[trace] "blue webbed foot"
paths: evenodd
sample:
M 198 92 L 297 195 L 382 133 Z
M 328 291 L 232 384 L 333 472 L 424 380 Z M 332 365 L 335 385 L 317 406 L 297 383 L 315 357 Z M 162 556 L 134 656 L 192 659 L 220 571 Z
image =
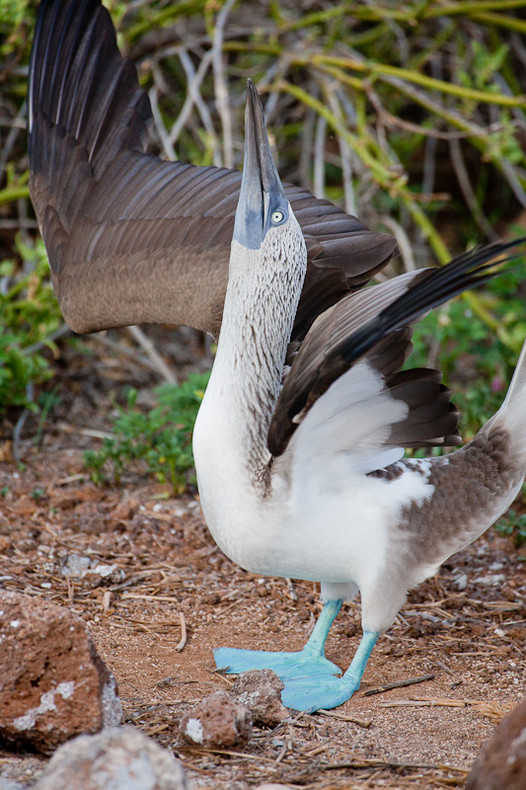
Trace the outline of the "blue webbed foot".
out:
M 330 677 L 341 674 L 341 669 L 322 655 L 311 655 L 305 650 L 294 652 L 274 652 L 245 650 L 225 647 L 214 650 L 214 656 L 217 668 L 225 669 L 227 673 L 235 674 L 254 669 L 271 669 L 284 681 L 289 678 L 302 677 L 307 678 L 314 684 L 321 678 Z
M 281 695 L 283 704 L 287 707 L 297 710 L 311 713 L 321 709 L 331 709 L 340 705 L 347 701 L 359 687 L 369 657 L 380 633 L 365 631 L 358 648 L 349 668 L 342 677 L 324 677 L 314 681 L 310 678 L 295 677 L 286 679 L 284 689 Z
M 229 648 L 220 648 L 213 651 L 217 667 L 235 674 L 254 669 L 272 669 L 284 683 L 284 689 L 281 696 L 284 705 L 295 710 L 309 712 L 337 707 L 347 701 L 359 687 L 367 661 L 379 636 L 377 632 L 365 631 L 350 666 L 341 677 L 335 677 L 342 672 L 337 665 L 325 658 L 324 648 L 329 628 L 340 609 L 342 601 L 330 601 L 326 604 L 312 633 L 303 650 L 296 652 L 278 652 L 254 651 Z
M 343 676 L 343 677 L 330 676 L 318 679 L 300 678 L 287 679 L 281 697 L 283 703 L 286 707 L 296 710 L 311 713 L 321 709 L 332 709 L 346 702 L 360 686 L 360 681 Z
M 255 669 L 272 669 L 282 680 L 295 677 L 303 677 L 308 678 L 315 684 L 319 678 L 329 677 L 342 673 L 337 665 L 325 658 L 324 651 L 326 639 L 331 625 L 340 610 L 342 603 L 341 599 L 326 603 L 311 635 L 303 650 L 295 652 L 278 652 L 254 651 L 229 648 L 219 648 L 214 651 L 216 666 L 234 674 Z

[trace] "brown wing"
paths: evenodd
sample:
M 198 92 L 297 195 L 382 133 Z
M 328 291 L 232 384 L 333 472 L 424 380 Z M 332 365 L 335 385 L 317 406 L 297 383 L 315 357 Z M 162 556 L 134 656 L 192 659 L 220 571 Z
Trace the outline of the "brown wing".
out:
M 29 145 L 31 195 L 49 257 L 54 285 L 66 321 L 75 331 L 84 332 L 137 323 L 185 324 L 218 334 L 228 274 L 228 261 L 241 176 L 239 171 L 164 161 L 143 151 L 152 114 L 148 98 L 139 85 L 134 65 L 120 54 L 109 12 L 96 0 L 44 0 L 38 16 L 30 66 L 29 102 L 30 106 Z M 390 236 L 369 231 L 359 220 L 346 214 L 326 200 L 317 200 L 308 191 L 287 185 L 287 194 L 307 240 L 309 270 L 293 337 L 303 337 L 317 315 L 353 289 L 361 286 L 388 261 L 397 244 Z
M 522 242 L 518 240 L 510 243 L 497 243 L 463 254 L 446 266 L 410 272 L 378 285 L 347 296 L 318 317 L 293 358 L 269 428 L 268 445 L 271 453 L 277 457 L 283 453 L 293 433 L 314 402 L 358 360 L 364 357 L 384 376 L 386 387 L 393 397 L 403 399 L 409 408 L 407 418 L 393 427 L 389 443 L 404 447 L 417 447 L 458 443 L 460 438 L 457 433 L 458 413 L 449 401 L 450 393 L 441 383 L 441 372 L 424 369 L 400 371 L 411 349 L 411 324 L 431 309 L 464 290 L 483 283 L 496 274 L 495 265 L 491 261 Z

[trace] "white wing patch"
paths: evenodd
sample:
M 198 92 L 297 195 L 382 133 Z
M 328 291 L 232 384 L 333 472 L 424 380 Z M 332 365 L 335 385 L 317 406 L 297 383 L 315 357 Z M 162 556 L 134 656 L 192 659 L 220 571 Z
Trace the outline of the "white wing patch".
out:
M 403 448 L 384 446 L 390 434 L 392 425 L 405 419 L 408 413 L 408 405 L 401 400 L 393 398 L 385 388 L 383 377 L 364 361 L 360 361 L 333 383 L 330 387 L 313 405 L 303 419 L 291 440 L 286 454 L 291 453 L 301 461 L 301 465 L 312 463 L 321 464 L 339 454 L 345 454 L 348 467 L 361 475 L 400 460 L 403 456 Z

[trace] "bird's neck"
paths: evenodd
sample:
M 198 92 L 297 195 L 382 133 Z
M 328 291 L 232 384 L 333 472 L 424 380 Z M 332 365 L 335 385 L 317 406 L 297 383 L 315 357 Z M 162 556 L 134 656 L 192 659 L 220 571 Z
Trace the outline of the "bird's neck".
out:
M 229 441 L 233 443 L 231 448 L 249 472 L 253 483 L 263 486 L 268 476 L 270 454 L 267 448 L 267 432 L 281 388 L 284 362 L 306 269 L 306 248 L 290 250 L 287 256 L 283 249 L 248 250 L 234 241 L 232 246 L 228 287 L 225 301 L 222 326 L 213 370 L 206 397 L 217 411 L 217 419 L 229 423 Z

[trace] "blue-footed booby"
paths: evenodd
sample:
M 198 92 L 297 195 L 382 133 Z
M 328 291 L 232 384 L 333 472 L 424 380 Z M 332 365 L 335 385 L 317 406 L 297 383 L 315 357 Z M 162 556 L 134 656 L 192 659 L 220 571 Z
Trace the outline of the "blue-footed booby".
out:
M 232 672 L 271 667 L 285 683 L 281 700 L 291 708 L 307 711 L 337 707 L 358 689 L 369 656 L 381 632 L 389 628 L 405 600 L 407 591 L 434 573 L 446 558 L 478 537 L 508 508 L 520 489 L 526 470 L 526 369 L 524 349 L 503 406 L 468 445 L 451 455 L 420 460 L 403 459 L 404 446 L 420 439 L 446 442 L 457 421 L 447 399 L 439 410 L 440 385 L 432 372 L 424 370 L 401 371 L 409 343 L 410 325 L 431 308 L 492 275 L 491 260 L 514 245 L 497 244 L 465 254 L 444 267 L 412 272 L 345 298 L 317 318 L 287 370 L 287 352 L 307 265 L 307 254 L 302 233 L 271 157 L 260 98 L 249 80 L 246 117 L 244 169 L 231 246 L 229 277 L 216 358 L 194 431 L 194 454 L 203 513 L 215 541 L 232 560 L 254 573 L 319 581 L 325 608 L 303 651 L 288 653 L 219 648 L 215 652 L 216 665 Z M 343 602 L 360 590 L 363 633 L 357 652 L 344 674 L 324 657 L 324 646 L 328 631 Z
M 284 703 L 307 711 L 338 706 L 358 688 L 368 657 L 380 633 L 391 625 L 409 589 L 434 572 L 444 559 L 479 536 L 509 505 L 522 483 L 526 462 L 523 350 L 504 405 L 471 442 L 452 455 L 423 461 L 403 459 L 403 448 L 458 444 L 458 414 L 437 370 L 402 368 L 411 350 L 411 325 L 426 311 L 494 274 L 490 262 L 515 245 L 497 244 L 465 254 L 444 268 L 418 270 L 368 288 L 362 288 L 387 262 L 397 246 L 389 236 L 369 231 L 358 219 L 294 186 L 282 185 L 270 154 L 260 99 L 249 83 L 246 123 L 244 172 L 165 161 L 144 151 L 147 128 L 152 119 L 148 96 L 139 86 L 133 65 L 119 53 L 110 16 L 98 0 L 43 0 L 38 17 L 30 65 L 29 100 L 30 191 L 51 264 L 53 282 L 67 323 L 79 333 L 135 323 L 186 324 L 219 336 L 217 357 L 195 429 L 194 446 L 202 505 L 210 530 L 225 553 L 245 568 L 260 573 L 321 581 L 324 610 L 304 650 L 294 653 L 267 653 L 219 648 L 215 662 L 236 672 L 255 667 L 272 667 L 285 682 Z M 345 674 L 323 656 L 327 633 L 344 600 L 361 591 L 364 634 L 359 649 Z

